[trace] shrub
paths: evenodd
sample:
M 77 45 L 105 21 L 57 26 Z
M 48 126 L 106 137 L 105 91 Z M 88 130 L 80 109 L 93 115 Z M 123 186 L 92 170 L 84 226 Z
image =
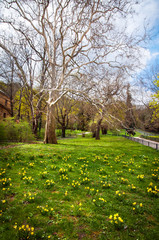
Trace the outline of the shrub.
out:
M 32 133 L 31 128 L 29 124 L 29 123 L 23 121 L 19 122 L 17 122 L 12 118 L 7 118 L 9 119 L 5 119 L 5 121 L 0 122 L 0 141 L 2 142 L 6 141 L 19 142 L 29 142 L 34 140 L 34 137 Z

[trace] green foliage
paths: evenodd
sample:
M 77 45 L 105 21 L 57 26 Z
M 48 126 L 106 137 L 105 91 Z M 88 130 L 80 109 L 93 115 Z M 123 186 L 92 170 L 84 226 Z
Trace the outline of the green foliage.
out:
M 0 142 L 5 141 L 7 140 L 6 131 L 6 129 L 3 122 L 0 122 Z
M 152 100 L 149 105 L 150 105 L 150 109 L 151 107 L 154 111 L 153 112 L 153 116 L 152 121 L 155 121 L 155 119 L 159 119 L 159 90 L 158 91 L 153 95 L 152 96 Z M 158 88 L 159 89 L 159 80 L 159 76 L 157 76 L 158 79 L 154 81 L 154 83 Z
M 29 123 L 23 121 L 21 122 L 17 122 L 12 118 L 8 118 L 4 120 L 6 121 L 1 121 L 0 124 L 0 141 L 2 142 L 6 141 L 17 142 L 29 142 L 34 140 L 34 137 L 32 133 L 31 128 L 29 124 Z

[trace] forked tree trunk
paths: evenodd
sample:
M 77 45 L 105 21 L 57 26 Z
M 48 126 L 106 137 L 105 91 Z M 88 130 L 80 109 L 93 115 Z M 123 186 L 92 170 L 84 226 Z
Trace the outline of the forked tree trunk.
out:
M 44 143 L 47 144 L 47 143 L 52 144 L 57 144 L 57 140 L 55 130 L 55 106 L 53 105 L 50 107 L 48 104 L 47 111 L 47 116 L 46 120 L 45 133 Z

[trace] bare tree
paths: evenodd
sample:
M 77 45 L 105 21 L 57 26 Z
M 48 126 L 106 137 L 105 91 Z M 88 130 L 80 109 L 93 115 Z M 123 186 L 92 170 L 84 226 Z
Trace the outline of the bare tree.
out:
M 85 98 L 87 92 L 87 97 L 91 96 L 88 92 L 94 88 L 94 92 L 100 85 L 102 89 L 100 77 L 100 71 L 98 70 L 98 75 L 95 81 L 86 81 L 86 78 L 80 77 L 87 72 L 87 68 L 92 68 L 103 65 L 108 72 L 114 73 L 120 69 L 124 72 L 131 70 L 138 64 L 138 44 L 141 38 L 127 34 L 124 24 L 127 15 L 131 12 L 131 8 L 134 1 L 128 0 L 116 0 L 108 1 L 92 0 L 88 1 L 72 0 L 25 0 L 17 1 L 6 0 L 2 2 L 2 8 L 8 9 L 9 13 L 6 18 L 5 12 L 0 22 L 10 25 L 18 37 L 25 40 L 36 56 L 36 61 L 43 58 L 41 52 L 41 43 L 44 44 L 48 61 L 47 64 L 47 84 L 39 91 L 44 94 L 48 93 L 47 110 L 47 114 L 44 143 L 57 143 L 55 132 L 55 106 L 62 96 L 70 92 L 81 94 L 83 91 Z M 6 49 L 6 35 L 1 40 L 0 47 L 12 55 L 13 59 L 16 61 L 11 52 Z M 122 22 L 121 27 L 117 22 L 120 20 Z M 19 69 L 23 75 L 23 72 L 20 65 Z
M 0 79 L 1 83 L 0 87 L 8 96 L 10 98 L 11 114 L 12 118 L 14 115 L 14 97 L 17 91 L 18 91 L 21 86 L 20 80 L 17 74 L 17 69 L 13 59 L 10 55 L 1 52 L 0 65 Z M 3 83 L 5 84 L 2 84 Z
M 13 86 L 13 82 L 17 78 L 20 83 L 19 87 L 21 88 L 19 91 L 19 105 L 17 114 L 17 118 L 20 119 L 21 115 L 22 97 L 25 98 L 25 101 L 30 110 L 31 117 L 32 123 L 32 129 L 34 134 L 37 135 L 38 122 L 39 122 L 43 110 L 42 107 L 42 103 L 44 95 L 39 91 L 44 87 L 45 83 L 46 68 L 47 68 L 46 52 L 44 48 L 42 53 L 41 51 L 42 59 L 38 58 L 34 54 L 33 49 L 28 46 L 26 41 L 17 39 L 17 43 L 10 47 L 7 45 L 0 44 L 2 48 L 6 53 L 9 59 L 11 64 L 10 69 L 11 73 L 6 72 L 6 63 L 3 68 L 3 70 L 1 66 L 1 77 L 7 79 L 7 78 L 11 79 Z M 12 95 L 11 94 L 13 100 L 13 93 Z
M 56 105 L 56 118 L 62 130 L 62 137 L 65 137 L 65 131 L 67 128 L 69 123 L 69 119 L 71 114 L 71 111 L 73 111 L 73 107 L 76 105 L 77 101 L 76 101 L 72 98 L 66 97 L 64 95 Z
M 121 102 L 125 100 L 125 91 L 126 85 L 124 77 L 126 77 L 122 69 L 119 69 L 115 71 L 109 71 L 105 69 L 101 69 L 100 74 L 101 72 L 99 79 L 100 84 L 97 89 L 92 88 L 92 93 L 88 96 L 91 101 L 92 105 L 96 108 L 97 112 L 96 117 L 96 131 L 95 136 L 98 141 L 100 138 L 100 133 L 101 125 L 103 120 L 109 124 L 109 125 L 113 125 L 115 121 L 119 124 L 114 124 L 124 127 L 123 116 L 119 116 L 121 115 L 116 113 L 121 111 L 118 110 L 122 108 Z M 92 80 L 94 77 L 94 82 L 96 78 L 96 69 L 94 68 L 91 73 L 92 75 Z M 125 109 L 122 110 L 125 111 Z

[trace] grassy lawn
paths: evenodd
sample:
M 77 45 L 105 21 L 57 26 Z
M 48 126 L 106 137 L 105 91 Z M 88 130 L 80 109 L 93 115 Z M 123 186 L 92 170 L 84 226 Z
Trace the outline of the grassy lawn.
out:
M 1 188 L 0 192 L 1 196 L 0 207 L 0 240 L 29 239 L 63 239 L 67 240 L 80 239 L 108 239 L 112 240 L 125 239 L 123 240 L 135 239 L 144 240 L 159 239 L 159 163 L 159 152 L 155 150 L 135 142 L 133 142 L 121 137 L 109 136 L 102 137 L 100 141 L 87 137 L 83 138 L 80 136 L 75 139 L 59 140 L 59 145 L 30 144 L 18 145 L 17 147 L 4 149 L 0 150 L 0 182 Z

